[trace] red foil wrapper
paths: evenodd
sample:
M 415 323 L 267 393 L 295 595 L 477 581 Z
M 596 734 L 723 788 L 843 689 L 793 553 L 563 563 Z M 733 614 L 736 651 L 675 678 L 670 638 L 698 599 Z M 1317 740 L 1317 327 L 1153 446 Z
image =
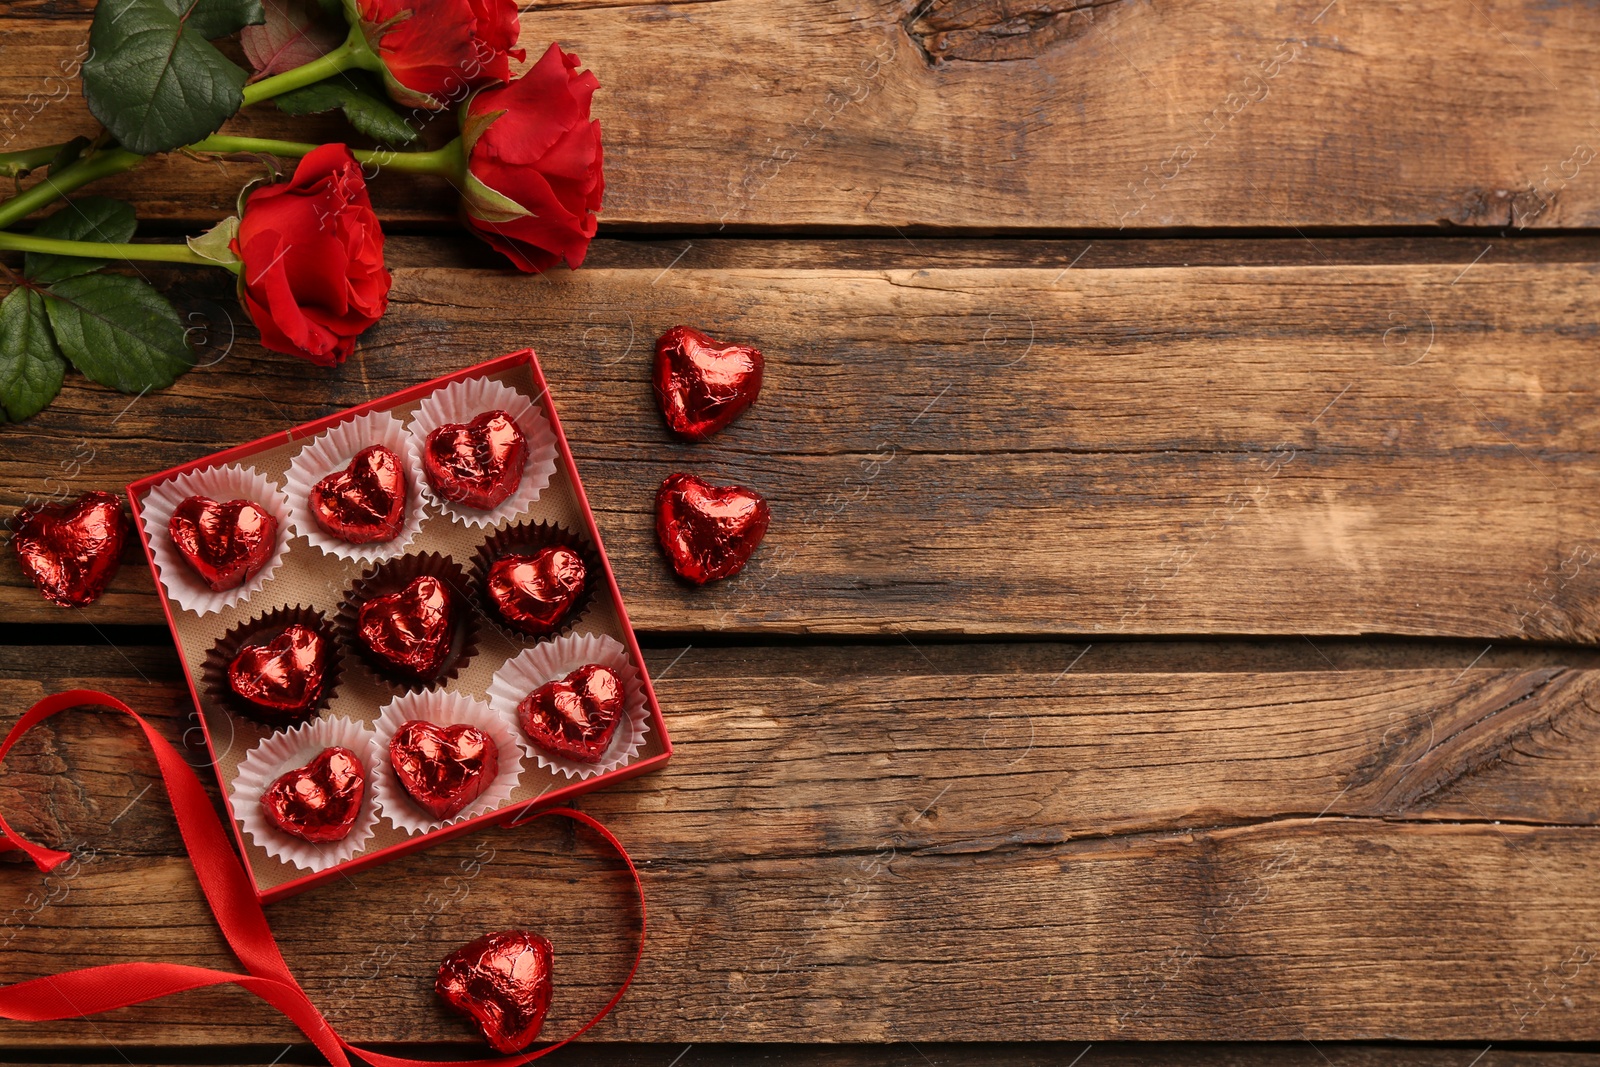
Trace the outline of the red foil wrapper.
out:
M 664 479 L 656 499 L 658 539 L 677 574 L 699 585 L 738 574 L 762 540 L 770 524 L 770 510 L 761 495 L 741 486 L 716 487 L 691 474 L 679 473 Z
M 598 763 L 608 748 L 624 713 L 625 692 L 621 677 L 607 665 L 587 664 L 570 673 L 563 679 L 547 683 L 526 697 L 517 708 L 519 724 L 531 742 L 551 753 L 584 763 Z
M 358 616 L 358 637 L 366 651 L 390 670 L 424 681 L 432 680 L 440 673 L 451 652 L 451 641 L 459 608 L 454 595 L 438 578 L 424 574 L 413 580 L 398 592 L 372 598 L 361 605 Z
M 463 810 L 489 787 L 499 772 L 499 751 L 493 739 L 477 727 L 465 724 L 443 727 L 421 719 L 404 723 L 390 741 L 389 752 L 396 779 L 418 804 L 438 819 L 448 819 Z
M 12 522 L 12 544 L 24 573 L 46 600 L 64 607 L 85 606 L 98 599 L 116 573 L 127 537 L 128 523 L 119 498 L 105 491 L 88 492 L 70 503 L 38 505 L 19 510 Z
M 552 545 L 530 554 L 511 554 L 496 560 L 490 567 L 485 591 L 502 622 L 524 634 L 537 637 L 553 634 L 586 590 L 587 570 L 581 556 L 568 546 Z
M 208 651 L 199 674 L 204 698 L 229 712 L 271 727 L 289 726 L 309 721 L 325 710 L 334 696 L 340 680 L 342 659 L 332 627 L 321 613 L 312 608 L 297 605 L 275 608 L 230 628 Z M 317 670 L 305 669 L 303 691 L 296 657 L 319 644 Z M 296 630 L 311 634 L 317 640 L 295 639 L 279 644 L 286 634 Z M 241 686 L 234 685 L 236 662 Z M 295 699 L 302 691 L 306 700 Z M 263 700 L 252 699 L 252 694 L 262 696 Z
M 510 414 L 500 409 L 479 414 L 469 424 L 449 424 L 438 427 L 426 439 L 423 456 L 424 473 L 431 487 L 444 500 L 482 510 L 495 508 L 517 490 L 522 478 L 528 453 L 527 439 Z
M 506 931 L 489 934 L 460 948 L 440 963 L 435 992 L 455 1011 L 472 1020 L 491 1047 L 502 1054 L 522 1051 L 537 1038 L 549 1008 L 552 991 L 553 950 L 548 939 L 527 931 Z
M 229 665 L 228 677 L 231 690 L 242 699 L 272 715 L 296 720 L 308 717 L 321 698 L 328 656 L 327 641 L 316 629 L 293 623 L 268 643 L 247 645 L 240 649 Z
M 476 653 L 476 626 L 483 613 L 470 602 L 473 588 L 462 568 L 449 557 L 436 552 L 406 554 L 374 566 L 345 592 L 337 615 L 342 643 L 382 682 L 399 691 L 441 686 L 454 678 Z
M 173 512 L 169 525 L 169 534 L 174 545 L 191 568 L 210 589 L 219 592 L 238 587 L 246 582 L 263 567 L 272 555 L 277 531 L 277 519 L 254 501 L 239 499 L 221 503 L 202 496 L 192 496 L 181 502 Z
M 324 750 L 307 765 L 288 772 L 273 782 L 261 797 L 261 805 L 268 821 L 284 832 L 314 843 L 323 843 L 341 840 L 348 835 L 359 815 L 366 784 L 366 770 L 359 757 L 347 748 L 335 747 Z
M 510 526 L 487 538 L 476 551 L 471 569 L 471 583 L 482 609 L 474 614 L 491 622 L 508 637 L 524 646 L 568 632 L 584 615 L 604 581 L 604 569 L 598 553 L 588 540 L 561 526 L 543 521 Z M 499 581 L 492 580 L 497 564 L 512 557 L 542 558 L 555 566 L 552 573 L 519 587 L 509 565 L 502 567 Z M 564 610 L 558 611 L 561 590 L 580 572 L 570 564 L 574 555 L 581 567 L 582 583 Z M 560 554 L 546 554 L 553 548 L 562 549 Z M 536 571 L 551 569 L 537 566 Z
M 404 525 L 407 483 L 403 462 L 396 453 L 383 445 L 374 445 L 356 454 L 346 468 L 322 479 L 311 490 L 309 505 L 317 524 L 328 534 L 352 544 L 386 542 L 396 537 Z
M 652 383 L 667 426 L 678 436 L 695 441 L 703 440 L 730 424 L 757 398 L 762 384 L 764 360 L 759 349 L 740 344 L 721 344 L 700 331 L 687 326 L 676 326 L 658 338 Z

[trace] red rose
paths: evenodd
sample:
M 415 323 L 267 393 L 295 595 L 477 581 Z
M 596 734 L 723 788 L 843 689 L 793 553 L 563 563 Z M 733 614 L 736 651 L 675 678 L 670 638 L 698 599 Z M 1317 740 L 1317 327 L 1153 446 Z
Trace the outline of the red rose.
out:
M 523 77 L 505 86 L 481 90 L 470 99 L 463 115 L 463 146 L 467 162 L 462 205 L 465 224 L 524 271 L 541 271 L 564 259 L 573 269 L 580 265 L 595 231 L 604 190 L 600 123 L 590 119 L 591 96 L 600 86 L 592 72 L 576 73 L 580 59 L 553 45 Z
M 345 145 L 328 143 L 302 158 L 291 181 L 258 188 L 248 194 L 231 250 L 240 258 L 239 284 L 241 301 L 258 327 L 263 346 L 328 366 L 343 362 L 353 349 L 355 338 L 384 314 L 392 278 L 384 265 L 382 231 L 372 209 L 362 171 Z
M 510 80 L 510 58 L 523 59 L 526 52 L 513 48 L 521 31 L 516 0 L 346 0 L 354 3 L 351 21 L 358 23 L 367 45 L 382 63 L 384 80 L 392 98 L 404 104 L 434 110 L 444 108 L 473 88 Z

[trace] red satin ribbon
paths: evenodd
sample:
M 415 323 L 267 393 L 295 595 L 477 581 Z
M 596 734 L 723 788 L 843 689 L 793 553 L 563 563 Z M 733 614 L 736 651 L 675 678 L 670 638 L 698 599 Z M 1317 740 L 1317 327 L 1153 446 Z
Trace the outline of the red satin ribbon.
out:
M 72 690 L 36 702 L 0 744 L 0 762 L 30 728 L 62 710 L 94 705 L 129 715 L 139 725 L 155 755 L 188 853 L 203 891 L 225 937 L 248 974 L 170 963 L 146 962 L 102 965 L 0 987 L 0 1018 L 24 1021 L 42 1021 L 82 1017 L 198 988 L 233 983 L 257 995 L 289 1017 L 335 1067 L 350 1067 L 349 1052 L 378 1067 L 423 1067 L 443 1061 L 422 1061 L 376 1053 L 346 1042 L 314 1006 L 284 961 L 247 875 L 198 777 L 179 752 L 141 717 L 116 698 L 92 690 Z M 510 1067 L 545 1056 L 587 1032 L 616 1006 L 636 975 L 644 946 L 645 898 L 639 875 L 623 845 L 594 818 L 573 809 L 557 808 L 511 822 L 508 827 L 551 815 L 566 815 L 595 831 L 626 864 L 638 895 L 640 912 L 639 946 L 631 969 L 613 998 L 587 1023 L 559 1042 L 530 1053 L 470 1061 L 448 1061 L 463 1067 Z M 70 857 L 70 853 L 45 848 L 18 837 L 0 814 L 0 850 L 21 849 L 46 873 Z

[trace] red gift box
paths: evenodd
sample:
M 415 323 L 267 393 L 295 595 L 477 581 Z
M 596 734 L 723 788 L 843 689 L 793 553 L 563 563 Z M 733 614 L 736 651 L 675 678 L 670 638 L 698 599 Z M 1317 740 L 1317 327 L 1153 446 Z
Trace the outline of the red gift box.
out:
M 532 350 L 523 350 L 145 478 L 127 486 L 135 524 L 152 569 L 246 868 L 261 902 L 280 900 L 325 881 L 458 835 L 564 802 L 583 792 L 658 768 L 672 755 L 670 738 L 543 374 Z M 237 593 L 218 598 L 185 593 L 164 523 L 148 518 L 178 491 L 174 480 L 203 478 L 247 468 L 278 490 L 288 486 L 296 460 L 319 442 L 352 437 L 354 430 L 337 428 L 366 415 L 360 426 L 406 424 L 429 397 L 451 398 L 503 387 L 519 393 L 548 425 L 554 470 L 536 500 L 495 521 L 475 526 L 461 512 L 430 497 L 411 502 L 426 515 L 402 552 L 385 560 L 341 558 L 318 546 L 319 532 L 303 530 L 304 519 L 285 535 L 278 561 Z M 240 635 L 259 621 L 303 617 L 307 610 L 321 615 L 339 659 L 335 690 L 316 721 L 351 720 L 370 731 L 387 705 L 472 703 L 475 716 L 492 711 L 521 743 L 520 768 L 509 794 L 484 811 L 432 828 L 407 831 L 402 824 L 419 822 L 390 778 L 381 798 L 373 796 L 380 745 L 369 748 L 366 806 L 384 802 L 370 837 L 348 858 L 306 868 L 276 854 L 255 835 L 261 832 L 239 788 L 297 736 L 244 715 L 217 686 L 217 657 L 238 648 Z M 581 768 L 530 747 L 517 727 L 501 684 L 498 704 L 490 701 L 496 678 L 507 677 L 519 685 L 553 676 L 529 671 L 558 661 L 560 649 L 591 650 L 602 645 L 625 657 L 636 675 L 634 734 L 625 721 L 603 765 L 622 752 L 618 766 L 576 778 Z M 468 652 L 435 686 L 406 685 L 363 661 L 348 639 L 349 594 L 386 567 L 406 570 L 439 565 L 438 556 L 460 568 L 447 571 L 471 611 Z M 499 624 L 478 596 L 483 564 L 501 545 L 548 536 L 554 527 L 561 541 L 578 543 L 590 567 L 590 589 L 574 610 L 582 613 L 547 640 L 524 637 Z

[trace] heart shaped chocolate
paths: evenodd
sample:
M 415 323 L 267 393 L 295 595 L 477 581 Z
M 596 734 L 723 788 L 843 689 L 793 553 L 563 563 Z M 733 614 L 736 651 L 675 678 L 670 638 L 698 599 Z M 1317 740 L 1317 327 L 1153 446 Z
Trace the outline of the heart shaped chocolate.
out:
M 460 948 L 440 963 L 435 988 L 437 994 L 455 1011 L 473 1020 L 490 1046 L 500 1053 L 516 1053 L 530 1045 L 540 1032 L 551 1000 L 553 955 L 551 943 L 542 936 L 524 931 L 506 931 L 489 934 Z
M 174 545 L 197 576 L 213 591 L 224 591 L 244 584 L 265 565 L 273 553 L 278 526 L 276 518 L 257 503 L 242 498 L 221 503 L 203 496 L 192 496 L 181 502 L 173 512 L 169 525 L 169 534 Z
M 511 554 L 498 559 L 491 565 L 486 582 L 487 595 L 500 618 L 510 627 L 524 634 L 539 637 L 555 632 L 585 589 L 586 569 L 581 556 L 568 546 L 546 546 L 531 554 Z
M 118 569 L 127 534 L 127 521 L 119 498 L 109 492 L 97 491 L 84 494 L 71 503 L 37 505 L 21 509 L 12 520 L 12 542 L 23 571 L 45 599 L 62 607 L 85 606 L 99 598 Z
M 232 691 L 265 714 L 273 724 L 298 721 L 306 717 L 322 695 L 327 652 L 325 639 L 314 629 L 295 622 L 267 643 L 246 645 L 238 651 L 228 667 L 229 685 Z
M 624 712 L 625 695 L 622 680 L 616 671 L 605 665 L 587 664 L 569 673 L 565 678 L 547 683 L 533 692 L 518 705 L 517 714 L 524 733 L 535 745 L 551 753 L 584 763 L 598 763 L 608 747 Z
M 270 785 L 261 798 L 263 812 L 268 821 L 284 832 L 313 843 L 323 843 L 341 840 L 348 835 L 359 815 L 366 782 L 365 768 L 355 753 L 343 747 L 332 747 L 323 751 L 308 764 L 282 775 Z
M 431 575 L 421 575 L 397 592 L 372 598 L 363 603 L 358 612 L 357 634 L 362 646 L 385 668 L 420 681 L 430 681 L 439 674 L 450 656 L 456 616 L 456 600 L 444 583 Z
M 404 524 L 406 496 L 406 476 L 400 459 L 394 451 L 381 444 L 359 451 L 344 470 L 333 473 L 315 484 L 310 494 L 310 510 L 319 527 L 331 536 L 353 544 L 386 542 L 397 536 Z
M 424 473 L 431 487 L 441 499 L 475 509 L 486 510 L 497 507 L 520 486 L 528 451 L 526 438 L 510 414 L 502 410 L 493 410 L 479 415 L 467 424 L 446 424 L 432 431 L 426 439 L 423 458 Z
M 415 720 L 404 723 L 391 740 L 389 747 L 391 763 L 398 781 L 416 802 L 438 819 L 448 819 L 463 810 L 487 789 L 499 772 L 498 749 L 493 739 L 477 727 L 465 724 L 442 727 L 427 721 Z
M 703 440 L 730 424 L 757 398 L 761 387 L 764 365 L 762 353 L 754 347 L 736 344 L 721 344 L 700 331 L 687 326 L 675 326 L 658 338 L 652 382 L 664 417 L 672 432 L 691 441 Z
M 663 480 L 656 499 L 658 539 L 677 573 L 698 584 L 728 577 L 739 572 L 763 539 L 770 521 L 769 507 L 759 494 L 740 486 L 716 487 L 691 474 L 677 473 Z

